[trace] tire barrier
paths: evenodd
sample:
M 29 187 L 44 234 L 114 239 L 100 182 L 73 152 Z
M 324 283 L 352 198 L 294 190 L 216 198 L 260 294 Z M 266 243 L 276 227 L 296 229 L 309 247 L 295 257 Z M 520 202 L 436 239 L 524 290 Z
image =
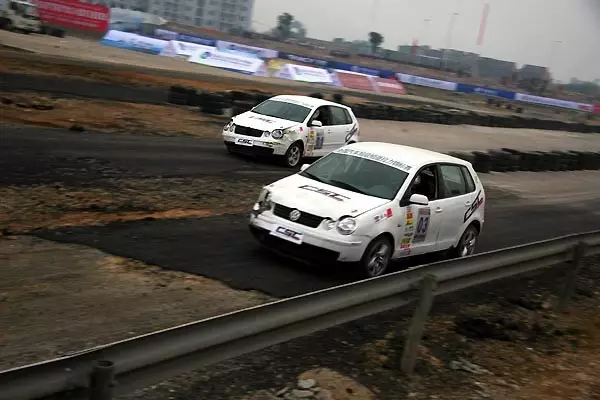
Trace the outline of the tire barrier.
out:
M 54 37 L 63 38 L 65 37 L 65 31 L 61 29 L 53 29 L 50 31 L 50 35 Z
M 195 95 L 195 90 L 175 85 L 177 86 L 171 86 L 168 95 L 168 102 L 172 104 L 181 105 L 188 105 L 192 92 L 192 90 Z
M 471 162 L 475 170 L 480 173 L 522 171 L 531 171 L 535 172 L 550 171 L 600 170 L 600 152 L 562 151 L 523 151 L 507 148 L 503 148 L 498 150 L 490 150 L 486 152 L 476 151 L 470 153 L 458 152 L 449 152 L 448 155 Z

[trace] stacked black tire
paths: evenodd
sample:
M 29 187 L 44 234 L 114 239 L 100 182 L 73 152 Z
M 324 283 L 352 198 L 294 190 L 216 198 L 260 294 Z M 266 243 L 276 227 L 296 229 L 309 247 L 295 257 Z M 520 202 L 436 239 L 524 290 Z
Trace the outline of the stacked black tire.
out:
M 470 153 L 452 152 L 447 154 L 471 162 L 475 170 L 480 173 L 522 171 L 564 171 L 587 170 L 600 170 L 600 152 L 562 151 L 523 151 L 507 148 L 503 148 L 499 150 L 490 150 L 486 152 L 482 152 L 478 151 Z

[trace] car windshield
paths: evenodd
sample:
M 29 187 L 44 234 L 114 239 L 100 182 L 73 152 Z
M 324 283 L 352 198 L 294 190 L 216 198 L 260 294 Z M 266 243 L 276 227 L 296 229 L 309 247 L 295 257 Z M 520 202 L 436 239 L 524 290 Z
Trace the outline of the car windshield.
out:
M 303 122 L 311 111 L 309 108 L 294 104 L 281 101 L 271 100 L 267 100 L 254 108 L 252 112 L 259 114 L 278 118 L 296 122 Z
M 299 175 L 344 189 L 367 195 L 384 199 L 393 200 L 409 174 L 396 168 L 364 158 L 346 154 L 331 153 L 313 164 Z

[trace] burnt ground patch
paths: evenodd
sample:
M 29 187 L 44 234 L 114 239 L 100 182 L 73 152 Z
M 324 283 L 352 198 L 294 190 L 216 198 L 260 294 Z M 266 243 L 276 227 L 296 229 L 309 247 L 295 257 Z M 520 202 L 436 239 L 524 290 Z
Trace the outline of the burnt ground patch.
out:
M 254 289 L 275 297 L 288 297 L 340 284 L 351 278 L 343 267 L 306 266 L 266 254 L 260 250 L 247 229 L 248 215 L 227 215 L 207 218 L 146 221 L 115 223 L 97 227 L 76 227 L 36 231 L 35 235 L 51 240 L 88 245 L 116 255 L 136 259 L 168 269 L 182 271 L 217 279 L 235 288 L 246 290 Z M 488 204 L 486 211 L 486 223 L 478 248 L 479 252 L 487 251 L 599 228 L 600 216 L 592 214 L 586 209 L 547 206 L 493 207 Z M 416 259 L 413 263 L 427 262 L 431 260 Z

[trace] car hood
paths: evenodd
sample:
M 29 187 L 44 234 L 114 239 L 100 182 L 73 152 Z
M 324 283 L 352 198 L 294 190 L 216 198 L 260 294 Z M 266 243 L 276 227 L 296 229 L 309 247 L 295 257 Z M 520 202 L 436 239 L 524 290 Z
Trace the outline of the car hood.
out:
M 272 131 L 276 129 L 286 129 L 300 124 L 293 121 L 257 114 L 249 111 L 233 117 L 233 123 L 237 125 L 248 127 L 265 131 Z
M 304 177 L 298 174 L 294 174 L 267 186 L 272 195 L 272 201 L 281 205 L 326 218 L 337 220 L 343 216 L 356 216 L 380 206 L 387 204 L 390 200 L 365 195 L 326 184 Z

